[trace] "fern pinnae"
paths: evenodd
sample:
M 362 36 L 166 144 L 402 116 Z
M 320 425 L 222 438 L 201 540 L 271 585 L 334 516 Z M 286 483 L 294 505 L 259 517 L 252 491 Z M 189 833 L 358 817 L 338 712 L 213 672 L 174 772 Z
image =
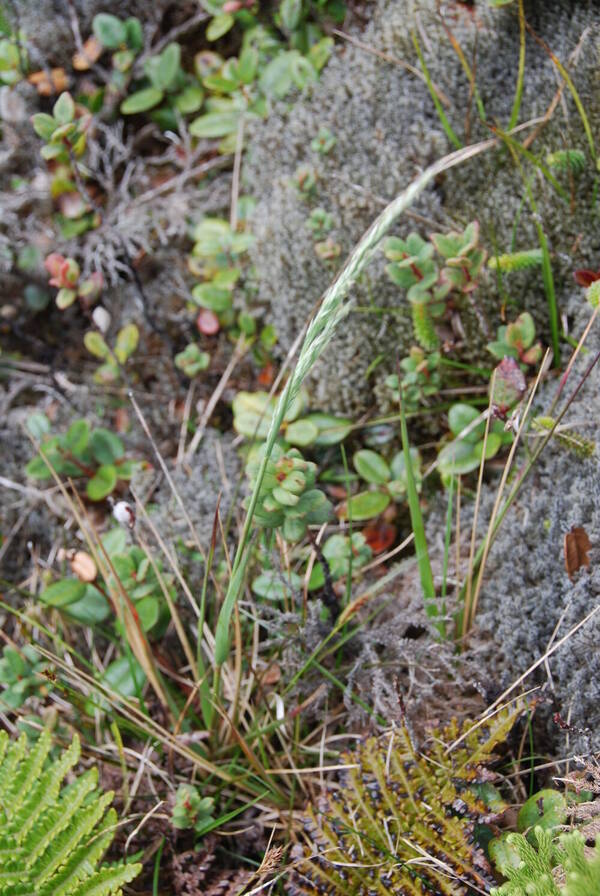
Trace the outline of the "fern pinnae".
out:
M 51 831 L 40 842 L 38 850 L 28 862 L 37 883 L 43 883 L 55 870 L 61 866 L 74 851 L 82 840 L 91 832 L 101 819 L 112 801 L 114 794 L 110 792 L 105 794 L 91 805 L 82 807 L 80 801 L 77 806 L 68 806 L 69 816 L 58 835 Z M 44 857 L 44 853 L 52 840 L 55 840 L 52 850 Z M 40 861 L 32 868 L 38 857 L 42 857 Z M 86 794 L 82 794 L 82 802 Z
M 63 793 L 55 806 L 48 810 L 48 799 L 43 799 L 43 808 L 47 810 L 43 816 L 40 811 L 37 817 L 40 821 L 39 826 L 22 842 L 30 857 L 34 860 L 44 852 L 48 845 L 65 829 L 88 795 L 95 789 L 98 780 L 96 770 L 90 769 L 73 783 L 67 793 Z M 23 827 L 30 831 L 33 827 L 25 818 L 25 810 L 19 816 L 19 820 L 23 819 Z M 30 815 L 34 813 L 35 802 L 28 800 L 27 809 Z
M 75 752 L 67 756 L 68 750 L 57 773 L 53 766 L 43 775 L 32 790 L 13 821 L 13 827 L 17 834 L 19 842 L 23 842 L 34 826 L 37 818 L 50 806 L 57 801 L 61 783 L 69 769 L 75 764 L 74 760 Z M 48 837 L 56 836 L 69 819 L 66 796 L 71 789 L 77 794 L 82 793 L 77 805 L 79 805 L 85 796 L 97 786 L 97 771 L 93 769 L 88 771 L 62 792 L 61 802 L 45 819 L 48 829 Z M 30 853 L 36 852 L 36 843 L 28 843 L 28 849 Z M 74 799 L 73 806 L 77 807 Z
M 20 761 L 25 754 L 27 742 L 26 735 L 23 733 L 17 740 L 10 744 L 5 754 L 0 770 L 0 803 L 9 818 L 15 808 L 10 798 L 10 787 L 18 768 Z
M 40 896 L 68 896 L 79 882 L 87 876 L 90 868 L 94 869 L 110 845 L 114 836 L 114 826 L 117 822 L 117 816 L 115 810 L 111 809 L 107 814 L 105 821 L 105 832 L 96 837 L 91 841 L 80 846 L 60 871 L 54 876 L 48 885 L 44 879 L 41 883 Z
M 120 892 L 121 886 L 132 881 L 138 874 L 142 867 L 138 864 L 129 864 L 103 869 L 97 872 L 73 891 L 73 896 L 111 896 L 116 893 Z
M 50 732 L 45 728 L 40 735 L 34 747 L 29 753 L 26 760 L 21 763 L 18 773 L 8 787 L 6 792 L 7 800 L 16 806 L 20 805 L 26 793 L 30 792 L 32 787 L 39 777 L 41 770 L 48 755 L 52 744 Z

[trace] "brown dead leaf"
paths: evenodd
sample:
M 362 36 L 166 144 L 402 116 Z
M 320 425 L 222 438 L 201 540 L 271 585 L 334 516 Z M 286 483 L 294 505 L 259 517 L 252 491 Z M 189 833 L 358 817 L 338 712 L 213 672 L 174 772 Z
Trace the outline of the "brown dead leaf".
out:
M 277 684 L 281 678 L 281 669 L 276 663 L 272 663 L 266 671 L 262 678 L 262 683 L 267 686 Z
M 28 82 L 35 86 L 38 93 L 42 96 L 49 96 L 63 92 L 68 88 L 68 79 L 64 68 L 60 67 L 51 69 L 46 71 L 42 70 L 34 72 L 28 76 Z
M 74 555 L 71 561 L 71 567 L 72 571 L 80 581 L 87 583 L 93 582 L 96 578 L 98 573 L 96 565 L 92 557 L 87 553 L 83 551 L 77 551 Z
M 96 37 L 92 36 L 83 44 L 82 51 L 75 53 L 72 60 L 73 68 L 78 71 L 87 71 L 99 58 L 103 51 L 102 46 Z
M 591 548 L 591 544 L 588 536 L 584 528 L 580 526 L 574 526 L 564 537 L 564 547 L 565 567 L 570 579 L 573 580 L 575 573 L 583 567 L 589 568 L 590 564 L 588 553 Z

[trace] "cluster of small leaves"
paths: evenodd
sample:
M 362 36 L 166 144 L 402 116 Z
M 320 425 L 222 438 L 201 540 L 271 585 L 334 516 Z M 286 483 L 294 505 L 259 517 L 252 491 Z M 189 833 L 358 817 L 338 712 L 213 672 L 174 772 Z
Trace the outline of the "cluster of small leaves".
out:
M 161 635 L 169 618 L 169 611 L 156 570 L 171 596 L 175 595 L 172 575 L 163 570 L 160 558 L 156 558 L 153 565 L 146 553 L 137 546 L 128 546 L 124 529 L 113 529 L 101 536 L 103 547 L 109 557 L 112 569 L 106 579 L 99 574 L 93 563 L 89 565 L 90 572 L 73 562 L 72 569 L 73 575 L 56 580 L 42 591 L 39 597 L 42 604 L 59 610 L 70 618 L 85 625 L 93 626 L 106 621 L 112 614 L 108 595 L 119 595 L 124 591 L 133 603 L 142 630 L 156 638 Z
M 386 268 L 389 278 L 398 286 L 407 290 L 407 298 L 411 304 L 415 337 L 421 346 L 428 352 L 434 351 L 440 343 L 433 322 L 444 314 L 449 297 L 465 296 L 477 288 L 478 280 L 486 255 L 485 250 L 478 247 L 479 227 L 478 222 L 471 222 L 463 232 L 433 233 L 427 242 L 416 233 L 411 233 L 405 241 L 397 237 L 388 238 L 385 245 L 385 255 L 391 262 Z M 434 256 L 436 252 L 441 258 L 441 267 Z
M 8 645 L 4 648 L 0 664 L 0 704 L 11 709 L 18 709 L 24 704 L 28 697 L 34 694 L 47 691 L 52 685 L 42 676 L 48 665 L 46 660 L 42 659 L 35 649 L 28 644 L 18 649 Z
M 394 393 L 397 402 L 400 397 L 399 393 L 401 389 L 401 397 L 406 412 L 416 411 L 421 405 L 427 405 L 429 398 L 438 394 L 442 386 L 440 367 L 441 356 L 439 352 L 426 353 L 420 346 L 412 346 L 408 355 L 400 361 L 400 368 L 405 372 L 399 383 L 398 374 L 391 374 L 386 378 L 385 383 Z
M 62 783 L 80 759 L 79 739 L 75 737 L 67 750 L 50 762 L 49 755 L 52 744 L 50 733 L 45 729 L 32 749 L 28 750 L 26 734 L 11 743 L 5 731 L 0 732 L 0 894 L 12 896 L 108 896 L 121 893 L 123 886 L 133 880 L 141 871 L 142 865 L 121 863 L 99 864 L 113 839 L 117 825 L 117 813 L 109 807 L 114 796 L 113 792 L 101 793 L 98 789 L 98 773 L 95 767 L 76 777 L 67 786 Z
M 481 725 L 451 723 L 445 730 L 434 732 L 428 748 L 422 753 L 416 752 L 405 724 L 380 738 L 369 737 L 356 750 L 342 757 L 347 770 L 321 810 L 311 807 L 306 831 L 309 843 L 294 873 L 295 892 L 325 896 L 356 896 L 370 892 L 413 895 L 425 893 L 463 894 L 488 891 L 494 880 L 482 849 L 474 842 L 473 831 L 478 821 L 494 819 L 505 806 L 492 782 L 494 776 L 489 766 L 496 748 L 503 743 L 524 707 L 520 704 L 501 711 Z M 445 747 L 463 734 L 460 745 L 449 751 Z
M 302 447 L 312 446 L 319 447 L 327 447 L 343 441 L 352 429 L 352 421 L 347 418 L 336 417 L 322 412 L 304 413 L 307 399 L 305 394 L 302 390 L 295 400 L 291 402 L 282 425 L 282 437 L 286 444 Z M 232 408 L 234 416 L 233 425 L 238 433 L 254 440 L 261 441 L 266 438 L 277 403 L 277 397 L 270 397 L 268 393 L 260 391 L 252 393 L 241 391 L 234 398 Z
M 165 105 L 152 116 L 163 129 L 177 128 L 177 115 L 190 114 L 199 110 L 203 104 L 204 93 L 197 81 L 184 73 L 180 65 L 181 51 L 179 44 L 172 42 L 162 52 L 147 59 L 144 64 L 145 77 L 139 89 L 129 95 L 121 104 L 121 112 L 126 115 L 137 114 L 154 109 L 165 101 Z
M 522 370 L 526 371 L 528 367 L 536 367 L 542 359 L 542 345 L 538 342 L 534 343 L 536 334 L 534 321 L 529 312 L 522 312 L 514 322 L 498 328 L 496 341 L 489 343 L 487 347 L 493 356 L 499 360 L 510 356 L 518 361 Z
M 129 72 L 137 54 L 143 47 L 144 42 L 141 24 L 137 18 L 132 17 L 122 20 L 110 13 L 100 13 L 95 16 L 92 25 L 94 35 L 102 50 L 112 50 L 112 64 L 113 68 L 112 83 L 116 90 L 123 89 L 126 85 L 125 74 Z
M 262 483 L 255 512 L 255 521 L 264 528 L 279 528 L 286 541 L 297 542 L 303 537 L 309 525 L 319 525 L 328 521 L 332 513 L 332 506 L 323 492 L 315 487 L 317 472 L 317 465 L 305 460 L 297 449 L 284 450 L 281 446 L 275 445 L 270 457 Z M 253 486 L 264 455 L 264 445 L 252 452 L 246 466 L 246 472 Z
M 196 834 L 200 836 L 213 826 L 214 821 L 213 816 L 214 800 L 210 797 L 201 797 L 196 787 L 188 784 L 181 784 L 178 788 L 172 813 L 171 822 L 176 829 L 193 829 Z
M 86 480 L 86 494 L 91 501 L 99 501 L 111 494 L 121 483 L 130 479 L 138 462 L 126 458 L 123 444 L 119 437 L 107 429 L 99 427 L 92 429 L 85 419 L 76 420 L 63 435 L 51 435 L 49 419 L 43 413 L 35 413 L 26 421 L 30 432 L 41 444 L 41 451 L 26 464 L 25 471 L 28 476 L 37 480 L 49 480 L 53 478 L 52 470 L 60 476 L 69 477 L 75 480 Z
M 194 276 L 201 277 L 203 281 L 192 288 L 193 301 L 201 308 L 211 311 L 218 318 L 219 326 L 229 326 L 234 322 L 233 299 L 233 291 L 241 275 L 241 260 L 253 243 L 253 237 L 250 233 L 233 231 L 228 221 L 219 218 L 204 217 L 193 231 L 194 244 L 189 262 L 189 268 Z
M 493 459 L 503 446 L 512 443 L 514 437 L 510 431 L 506 431 L 503 423 L 499 420 L 494 420 L 490 424 L 486 443 L 484 438 L 485 434 L 485 421 L 478 409 L 463 403 L 456 403 L 450 409 L 448 415 L 448 423 L 454 439 L 442 448 L 438 456 L 438 468 L 443 479 L 448 479 L 453 476 L 468 473 L 480 466 L 485 444 L 485 460 Z
M 95 272 L 88 278 L 82 280 L 80 268 L 75 259 L 63 256 L 57 253 L 52 253 L 44 260 L 44 265 L 50 276 L 49 284 L 58 289 L 55 301 L 58 308 L 63 310 L 71 306 L 77 298 L 83 307 L 87 309 L 93 306 L 99 298 L 103 285 L 103 280 L 101 272 Z
M 82 195 L 77 185 L 88 175 L 85 167 L 78 162 L 86 150 L 87 134 L 91 121 L 91 115 L 85 107 L 75 104 L 70 93 L 64 92 L 59 97 L 53 107 L 52 114 L 38 113 L 32 116 L 32 124 L 36 133 L 44 142 L 40 154 L 50 164 L 52 172 L 51 189 L 52 197 L 58 201 L 60 210 L 58 221 L 64 238 L 70 238 L 98 225 L 100 221 L 98 213 L 91 209 L 88 199 Z
M 135 324 L 126 324 L 118 333 L 111 349 L 103 336 L 98 330 L 89 330 L 84 336 L 84 345 L 91 354 L 103 362 L 97 369 L 94 375 L 95 382 L 106 384 L 115 382 L 122 374 L 122 368 L 137 348 L 139 341 L 139 330 Z
M 372 559 L 372 552 L 362 532 L 354 532 L 351 537 L 340 533 L 335 533 L 327 538 L 321 548 L 321 552 L 327 564 L 329 580 L 334 583 L 365 566 Z M 269 601 L 282 601 L 289 593 L 301 595 L 304 584 L 304 576 L 292 571 L 285 577 L 276 570 L 264 569 L 252 582 L 252 591 L 256 596 Z M 320 561 L 313 565 L 308 582 L 308 591 L 320 590 L 325 584 L 325 571 Z
M 382 455 L 371 449 L 361 449 L 353 455 L 353 465 L 360 478 L 375 488 L 352 495 L 343 508 L 342 517 L 360 521 L 373 518 L 384 512 L 392 500 L 399 502 L 405 500 L 407 492 L 407 484 L 405 458 L 402 450 L 395 454 L 389 464 Z M 417 488 L 421 487 L 421 459 L 417 449 L 411 449 L 411 460 Z

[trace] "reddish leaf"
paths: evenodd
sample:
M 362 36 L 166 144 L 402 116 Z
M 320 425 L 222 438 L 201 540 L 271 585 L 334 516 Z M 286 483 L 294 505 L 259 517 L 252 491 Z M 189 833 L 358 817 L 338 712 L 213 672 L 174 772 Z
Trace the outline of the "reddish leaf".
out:
M 565 567 L 570 579 L 573 580 L 575 573 L 582 568 L 589 568 L 590 562 L 588 553 L 591 548 L 591 544 L 588 536 L 584 528 L 580 526 L 574 526 L 564 537 L 564 545 Z
M 257 380 L 259 386 L 265 387 L 269 387 L 272 385 L 274 378 L 274 367 L 271 362 L 267 362 L 267 364 L 263 367 L 258 375 Z
M 198 314 L 196 322 L 199 332 L 204 335 L 211 336 L 219 332 L 220 324 L 217 316 L 212 310 L 204 309 Z
M 29 75 L 27 80 L 36 87 L 38 93 L 42 96 L 50 96 L 54 94 L 61 93 L 67 89 L 68 85 L 68 79 L 65 71 L 63 67 L 50 69 L 49 72 L 40 70 Z
M 396 528 L 392 525 L 383 521 L 379 521 L 368 525 L 361 531 L 367 543 L 375 555 L 383 553 L 393 545 L 396 537 Z
M 495 414 L 504 419 L 508 411 L 521 400 L 526 391 L 526 380 L 516 360 L 511 357 L 505 357 L 495 369 L 495 377 L 493 381 L 492 406 Z
M 594 282 L 600 279 L 600 272 L 589 269 L 579 269 L 574 272 L 574 279 L 579 285 L 585 288 L 589 287 Z
M 97 38 L 92 36 L 83 44 L 81 52 L 77 52 L 73 57 L 72 62 L 74 69 L 78 71 L 87 71 L 99 58 L 103 52 L 103 48 Z

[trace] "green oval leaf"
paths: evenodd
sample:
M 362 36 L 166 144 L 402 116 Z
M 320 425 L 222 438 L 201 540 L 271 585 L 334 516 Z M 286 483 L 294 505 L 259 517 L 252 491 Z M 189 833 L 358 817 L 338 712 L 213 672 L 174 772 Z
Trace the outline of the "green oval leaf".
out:
M 147 596 L 136 602 L 135 608 L 138 614 L 139 619 L 143 629 L 146 632 L 150 631 L 156 624 L 159 620 L 160 614 L 160 603 L 159 599 L 153 596 Z
M 104 47 L 108 49 L 116 49 L 127 42 L 127 29 L 125 24 L 115 16 L 108 13 L 99 13 L 94 17 L 92 26 L 94 34 L 102 45 Z
M 443 447 L 438 456 L 438 468 L 442 476 L 449 476 L 467 473 L 475 469 L 479 466 L 479 460 L 474 453 L 472 445 L 465 441 L 461 440 L 456 440 Z
M 347 503 L 347 507 L 342 518 L 347 519 L 351 517 L 353 521 L 360 521 L 370 519 L 379 515 L 386 509 L 390 502 L 390 496 L 386 493 L 378 491 L 365 491 L 352 496 Z
M 207 113 L 195 119 L 190 125 L 189 130 L 192 136 L 199 138 L 210 138 L 223 137 L 237 132 L 238 123 L 240 111 L 233 111 L 231 112 L 215 112 Z
M 136 92 L 127 97 L 121 104 L 120 109 L 121 113 L 126 115 L 140 113 L 148 110 L 159 104 L 162 100 L 164 95 L 162 90 L 155 87 L 149 87 Z
M 353 463 L 356 470 L 362 478 L 367 482 L 380 485 L 389 481 L 391 477 L 391 472 L 388 465 L 381 455 L 374 451 L 368 449 L 364 449 L 356 452 L 353 457 Z
M 567 815 L 567 807 L 565 798 L 560 792 L 550 789 L 544 789 L 534 794 L 522 805 L 517 817 L 517 830 L 522 833 L 538 826 L 551 831 L 557 828 L 565 822 Z
M 105 671 L 102 677 L 102 681 L 112 689 L 121 695 L 127 697 L 134 697 L 144 684 L 146 679 L 144 672 L 141 667 L 131 654 L 128 656 L 122 657 L 110 664 Z
M 69 92 L 63 92 L 54 105 L 53 110 L 53 116 L 56 122 L 60 125 L 65 125 L 70 123 L 73 121 L 75 114 L 75 104 Z
M 95 475 L 88 481 L 86 491 L 89 498 L 93 501 L 98 501 L 103 499 L 109 495 L 114 489 L 117 483 L 117 473 L 115 467 L 111 465 L 101 465 L 98 469 Z
M 192 295 L 197 304 L 218 314 L 223 313 L 232 307 L 232 298 L 230 290 L 215 286 L 211 283 L 203 283 L 195 286 L 192 291 Z
M 124 448 L 120 438 L 109 430 L 104 428 L 97 428 L 92 433 L 90 440 L 90 448 L 95 459 L 100 464 L 112 464 L 124 455 Z
M 475 408 L 469 405 L 461 403 L 457 403 L 451 407 L 448 416 L 449 428 L 456 437 L 480 416 L 480 412 Z M 485 421 L 482 421 L 462 439 L 473 444 L 482 437 L 485 429 Z
M 312 422 L 306 419 L 300 419 L 290 424 L 285 431 L 285 440 L 291 444 L 303 447 L 314 443 L 319 433 L 317 426 Z
M 135 324 L 128 324 L 119 331 L 115 344 L 114 353 L 119 363 L 124 364 L 133 353 L 137 347 L 139 342 L 139 330 Z
M 206 37 L 208 41 L 213 42 L 217 40 L 228 32 L 233 27 L 234 21 L 234 16 L 228 13 L 224 13 L 216 16 L 213 18 L 206 29 Z
M 67 606 L 81 600 L 86 592 L 86 584 L 76 579 L 61 579 L 47 587 L 40 595 L 40 599 L 45 605 L 59 608 Z
M 102 335 L 96 331 L 87 331 L 84 336 L 84 344 L 86 348 L 91 354 L 100 359 L 105 359 L 109 353 L 108 347 Z
M 70 604 L 67 609 L 68 615 L 84 625 L 92 626 L 104 621 L 110 616 L 111 609 L 105 597 L 92 585 L 88 585 L 82 599 Z

